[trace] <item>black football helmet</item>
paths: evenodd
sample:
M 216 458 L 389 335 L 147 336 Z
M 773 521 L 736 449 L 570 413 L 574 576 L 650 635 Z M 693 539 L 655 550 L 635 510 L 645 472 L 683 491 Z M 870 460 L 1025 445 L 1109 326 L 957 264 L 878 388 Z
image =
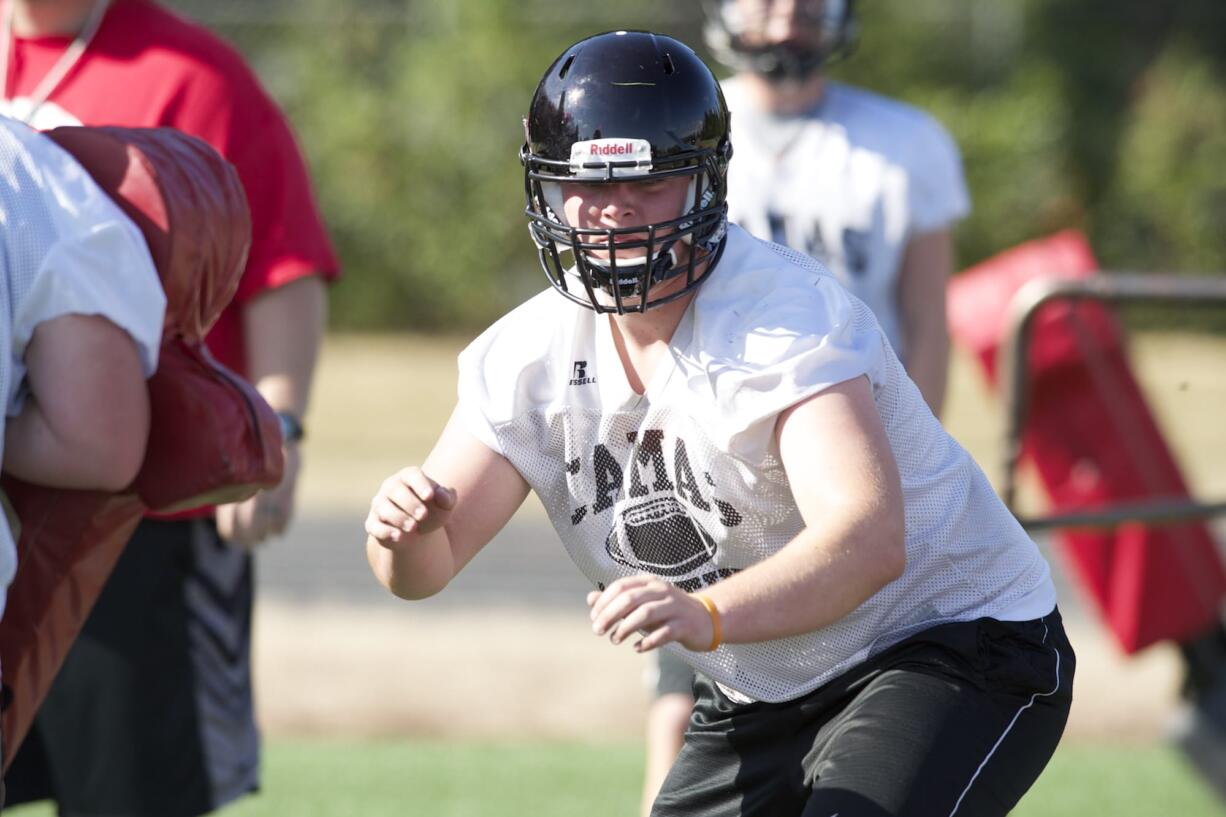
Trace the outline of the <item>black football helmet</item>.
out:
M 745 35 L 752 23 L 745 17 L 743 5 L 736 0 L 703 0 L 706 19 L 704 34 L 707 45 L 718 60 L 734 70 L 754 73 L 776 82 L 805 80 L 823 66 L 850 55 L 854 50 L 858 34 L 858 25 L 854 10 L 855 0 L 796 0 L 798 14 L 803 16 L 816 28 L 817 40 L 812 43 L 791 42 L 757 45 L 747 42 Z M 765 12 L 771 0 L 758 0 Z
M 543 76 L 535 92 L 525 124 L 526 142 L 520 152 L 525 171 L 526 213 L 542 266 L 551 284 L 568 299 L 600 312 L 639 312 L 677 298 L 697 285 L 719 260 L 726 236 L 726 177 L 731 151 L 728 111 L 717 79 L 689 47 L 669 37 L 640 31 L 616 31 L 585 38 L 562 53 Z M 561 184 L 568 181 L 589 184 L 633 182 L 690 176 L 688 205 L 679 218 L 664 222 L 607 229 L 581 229 L 566 222 Z M 686 286 L 661 297 L 650 294 L 661 282 L 685 274 Z M 690 246 L 688 261 L 678 264 L 678 241 Z M 697 267 L 705 260 L 708 268 L 699 275 Z

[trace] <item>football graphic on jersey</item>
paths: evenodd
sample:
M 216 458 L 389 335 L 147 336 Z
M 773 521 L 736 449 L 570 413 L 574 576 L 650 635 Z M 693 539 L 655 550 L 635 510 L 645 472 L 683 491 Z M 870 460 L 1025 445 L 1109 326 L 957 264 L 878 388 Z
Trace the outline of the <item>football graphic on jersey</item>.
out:
M 681 576 L 691 572 L 713 559 L 717 550 L 714 540 L 685 510 L 674 496 L 660 496 L 623 509 L 606 542 L 606 549 L 609 555 L 618 562 L 638 570 L 661 576 Z

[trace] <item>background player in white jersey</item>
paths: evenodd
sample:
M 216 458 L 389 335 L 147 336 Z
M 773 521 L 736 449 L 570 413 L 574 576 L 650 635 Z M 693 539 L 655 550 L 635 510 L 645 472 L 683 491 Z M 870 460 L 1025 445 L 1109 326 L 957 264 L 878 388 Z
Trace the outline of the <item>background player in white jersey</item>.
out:
M 736 73 L 721 84 L 735 125 L 733 139 L 737 160 L 729 169 L 729 218 L 751 233 L 815 257 L 873 311 L 910 376 L 938 418 L 944 402 L 949 355 L 944 292 L 954 264 L 951 225 L 969 212 L 969 201 L 957 147 L 936 120 L 909 105 L 828 79 L 822 69 L 855 48 L 857 26 L 854 0 L 710 0 L 704 4 L 707 43 L 716 57 Z M 691 671 L 668 653 L 662 653 L 652 662 L 649 683 L 654 696 L 647 722 L 647 751 L 643 801 L 645 814 L 682 743 L 693 702 Z
M 415 600 L 439 592 L 510 518 L 531 489 L 539 495 L 568 553 L 595 588 L 588 598 L 594 633 L 642 651 L 666 648 L 700 670 L 693 728 L 652 810 L 655 815 L 1006 814 L 1037 777 L 1055 749 L 1068 714 L 1074 658 L 1063 634 L 1047 565 L 971 460 L 928 411 L 871 313 L 814 261 L 726 225 L 726 174 L 731 151 L 727 108 L 716 79 L 688 47 L 670 38 L 643 32 L 610 32 L 575 43 L 550 66 L 532 99 L 523 154 L 528 218 L 552 287 L 499 320 L 460 355 L 459 405 L 426 462 L 389 476 L 374 497 L 366 522 L 368 559 L 377 578 L 396 595 Z
M 0 425 L 4 471 L 32 483 L 71 488 L 118 491 L 130 485 L 142 462 L 149 429 L 150 407 L 145 380 L 156 367 L 166 301 L 141 233 L 69 154 L 22 123 L 0 115 L 0 329 L 0 397 L 5 403 Z M 0 512 L 0 616 L 16 569 L 16 549 L 8 518 Z
M 729 171 L 729 218 L 753 234 L 817 258 L 876 315 L 904 365 L 935 414 L 940 416 L 945 391 L 949 354 L 944 291 L 954 265 L 951 226 L 969 213 L 970 204 L 957 147 L 938 121 L 910 105 L 826 78 L 821 67 L 854 47 L 857 27 L 853 0 L 725 0 L 707 7 L 707 41 L 717 57 L 737 72 L 722 84 L 736 128 L 733 138 L 738 160 Z

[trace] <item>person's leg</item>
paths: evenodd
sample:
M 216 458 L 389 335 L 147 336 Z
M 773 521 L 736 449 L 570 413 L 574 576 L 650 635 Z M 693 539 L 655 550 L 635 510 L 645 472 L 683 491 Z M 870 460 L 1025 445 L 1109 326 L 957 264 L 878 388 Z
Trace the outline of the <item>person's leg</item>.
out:
M 1181 693 L 1184 701 L 1171 727 L 1171 737 L 1175 745 L 1192 764 L 1206 783 L 1212 786 L 1221 799 L 1226 800 L 1226 631 L 1221 624 L 1216 624 L 1208 632 L 1180 644 L 1180 651 L 1185 663 L 1185 678 Z
M 183 798 L 203 810 L 208 804 L 207 792 L 193 772 L 201 766 L 195 711 L 190 705 L 193 687 L 186 647 L 187 614 L 182 601 L 184 578 L 190 564 L 189 523 L 151 523 L 145 520 L 130 539 L 38 712 L 30 736 L 37 732 L 47 764 L 48 776 L 61 814 L 142 815 L 149 786 L 177 788 Z M 28 747 L 23 746 L 16 759 L 20 762 Z
M 734 703 L 708 678 L 699 674 L 694 687 L 696 696 L 692 720 L 683 745 L 653 804 L 650 817 L 688 817 L 701 814 L 705 817 L 787 817 L 801 813 L 807 793 L 804 787 L 799 757 L 803 754 L 787 736 L 813 735 L 821 714 L 814 715 L 819 706 L 806 713 L 793 704 Z
M 3 729 L 0 727 L 0 811 L 2 811 L 5 804 L 5 786 L 4 781 L 3 768 L 5 757 L 4 746 Z
M 188 632 L 191 662 L 197 685 L 194 705 L 202 727 L 200 735 L 213 809 L 259 789 L 260 738 L 255 718 L 251 660 L 254 595 L 254 561 L 249 553 L 222 541 L 211 519 L 199 521 L 193 538 L 194 569 L 185 586 L 185 599 L 193 620 Z
M 4 806 L 12 806 L 55 798 L 55 791 L 50 777 L 47 759 L 42 744 L 37 720 L 34 721 L 16 753 L 12 755 L 8 771 L 5 775 L 5 797 Z
M 987 620 L 938 626 L 913 636 L 801 698 L 778 704 L 736 704 L 707 679 L 699 675 L 694 714 L 685 744 L 656 801 L 652 817 L 700 814 L 721 817 L 866 817 L 933 814 L 990 815 L 1006 813 L 1036 779 L 1055 749 L 1067 718 L 1075 659 L 1054 613 L 1044 622 L 1004 623 Z
M 807 781 L 812 790 L 803 817 L 852 817 L 952 815 L 1005 816 L 1039 776 L 1057 746 L 1068 714 L 1075 658 L 1064 637 L 1056 614 L 1043 623 L 980 622 L 974 643 L 956 631 L 950 633 L 953 662 L 899 661 L 873 679 L 825 729 L 805 763 Z
M 645 766 L 641 814 L 649 815 L 652 803 L 683 745 L 686 727 L 689 722 L 694 701 L 690 694 L 674 693 L 658 697 L 651 703 L 648 713 L 646 727 Z
M 2 811 L 7 801 L 4 769 L 6 757 L 5 741 L 2 721 L 0 723 L 0 811 Z M 0 678 L 0 719 L 2 719 L 11 701 L 11 690 Z
M 240 793 L 255 788 L 256 735 L 252 717 L 248 667 L 251 584 L 249 557 L 220 543 L 210 521 L 161 522 L 144 521 L 132 537 L 34 721 L 46 755 L 50 782 L 63 817 L 102 815 L 110 817 L 188 817 L 208 812 Z
M 685 732 L 689 723 L 694 703 L 692 689 L 694 678 L 693 670 L 683 661 L 670 652 L 660 650 L 653 657 L 656 673 L 652 685 L 654 698 L 649 709 L 646 724 L 645 767 L 641 809 L 644 816 L 650 814 L 652 803 L 683 745 Z

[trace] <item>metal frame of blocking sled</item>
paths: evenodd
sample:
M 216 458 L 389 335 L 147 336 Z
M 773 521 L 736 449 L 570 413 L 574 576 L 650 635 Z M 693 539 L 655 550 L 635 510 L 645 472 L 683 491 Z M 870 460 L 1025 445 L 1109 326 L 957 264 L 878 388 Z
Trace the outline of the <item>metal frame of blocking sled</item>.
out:
M 948 300 L 951 336 L 975 355 L 989 381 L 1002 395 L 1007 417 L 1002 497 L 1016 514 L 1016 475 L 1022 461 L 1032 462 L 1051 504 L 1047 514 L 1019 519 L 1030 530 L 1050 529 L 1065 561 L 1125 651 L 1132 653 L 1161 640 L 1185 641 L 1217 626 L 1226 589 L 1226 574 L 1217 545 L 1204 519 L 1226 512 L 1226 502 L 1194 499 L 1128 363 L 1122 330 L 1105 303 L 1124 301 L 1170 301 L 1201 306 L 1226 306 L 1226 280 L 1161 275 L 1101 274 L 1084 236 L 1068 231 L 1018 246 L 967 270 L 951 282 Z

